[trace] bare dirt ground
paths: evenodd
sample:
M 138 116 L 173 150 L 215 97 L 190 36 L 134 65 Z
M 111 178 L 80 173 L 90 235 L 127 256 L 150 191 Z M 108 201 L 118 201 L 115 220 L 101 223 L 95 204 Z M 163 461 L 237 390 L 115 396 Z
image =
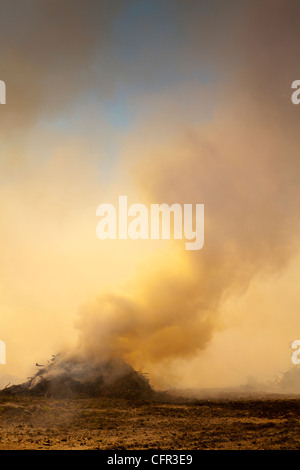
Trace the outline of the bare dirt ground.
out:
M 192 402 L 165 403 L 149 402 L 130 402 L 125 400 L 95 399 L 66 399 L 15 397 L 0 397 L 0 449 L 107 449 L 111 450 L 144 449 L 174 449 L 178 450 L 207 449 L 300 449 L 300 398 L 290 398 L 282 397 L 258 399 L 204 399 Z

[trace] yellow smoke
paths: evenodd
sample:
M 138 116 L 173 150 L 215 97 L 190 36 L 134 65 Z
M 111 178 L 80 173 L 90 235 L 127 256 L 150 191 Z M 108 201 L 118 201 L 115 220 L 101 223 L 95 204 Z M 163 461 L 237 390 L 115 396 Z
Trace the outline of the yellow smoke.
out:
M 192 8 L 183 17 L 188 30 L 187 42 L 181 51 L 175 51 L 171 59 L 188 72 L 201 60 L 211 61 L 216 70 L 216 83 L 200 83 L 194 76 L 161 89 L 138 93 L 131 100 L 140 118 L 134 129 L 117 136 L 107 123 L 97 121 L 97 109 L 82 106 L 84 126 L 77 132 L 51 125 L 51 118 L 71 119 L 74 102 L 82 89 L 98 90 L 98 82 L 104 99 L 110 99 L 114 85 L 113 77 L 121 76 L 126 83 L 137 76 L 151 83 L 153 66 L 166 60 L 159 51 L 144 53 L 146 71 L 113 59 L 113 45 L 108 26 L 123 5 L 109 6 L 111 2 L 90 2 L 89 14 L 81 16 L 82 2 L 73 0 L 74 10 L 69 14 L 69 2 L 50 2 L 36 11 L 37 19 L 33 31 L 31 16 L 19 17 L 14 31 L 0 47 L 7 76 L 1 76 L 7 83 L 7 106 L 1 109 L 1 186 L 0 190 L 1 296 L 0 338 L 7 343 L 7 364 L 1 372 L 24 377 L 32 364 L 57 351 L 71 346 L 93 356 L 122 355 L 136 367 L 148 370 L 159 384 L 174 381 L 181 385 L 225 385 L 241 382 L 250 372 L 264 378 L 289 365 L 288 343 L 300 327 L 298 318 L 299 242 L 299 109 L 290 102 L 290 84 L 297 76 L 299 2 L 251 2 L 239 9 L 223 7 L 214 19 L 193 15 Z M 127 194 L 129 203 L 205 203 L 205 243 L 202 251 L 187 253 L 183 242 L 163 241 L 99 241 L 96 237 L 96 207 L 103 202 L 117 203 L 119 194 Z M 118 141 L 120 157 L 115 165 L 107 163 L 105 141 L 110 139 Z M 93 65 L 96 53 L 107 57 L 106 66 L 97 74 Z M 221 25 L 231 15 L 234 19 L 224 42 Z M 92 20 L 100 3 L 103 9 L 100 25 Z M 53 38 L 53 20 L 58 33 Z

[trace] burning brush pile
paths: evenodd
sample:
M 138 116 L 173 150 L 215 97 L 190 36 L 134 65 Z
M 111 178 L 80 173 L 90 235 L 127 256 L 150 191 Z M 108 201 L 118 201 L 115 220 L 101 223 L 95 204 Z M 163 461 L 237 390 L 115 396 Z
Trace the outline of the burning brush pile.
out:
M 24 384 L 8 386 L 0 392 L 7 395 L 44 396 L 59 398 L 84 397 L 98 397 L 103 396 L 107 397 L 142 400 L 152 398 L 154 391 L 146 375 L 140 372 L 135 371 L 131 366 L 121 359 L 111 359 L 101 363 L 76 357 L 67 358 L 62 355 L 52 356 L 52 358 L 46 366 L 35 364 L 39 369 L 35 375 L 29 378 Z

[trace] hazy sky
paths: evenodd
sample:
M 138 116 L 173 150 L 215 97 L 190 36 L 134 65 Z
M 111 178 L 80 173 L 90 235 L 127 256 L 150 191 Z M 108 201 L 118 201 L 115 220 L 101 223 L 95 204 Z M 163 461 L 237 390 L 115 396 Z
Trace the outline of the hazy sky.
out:
M 250 374 L 259 380 L 271 380 L 277 372 L 291 367 L 289 343 L 300 336 L 299 293 L 300 270 L 299 229 L 300 192 L 299 187 L 300 108 L 291 103 L 291 83 L 300 77 L 297 60 L 300 51 L 299 2 L 295 0 L 237 0 L 233 1 L 201 0 L 0 0 L 0 79 L 7 83 L 7 105 L 0 105 L 0 278 L 0 338 L 7 344 L 7 365 L 0 365 L 0 385 L 30 375 L 34 363 L 45 361 L 52 353 L 74 347 L 100 358 L 110 354 L 121 354 L 136 367 L 148 370 L 155 384 L 166 386 L 225 386 L 245 382 Z M 118 240 L 101 241 L 96 238 L 96 207 L 103 202 L 116 203 L 119 195 L 128 194 L 129 203 L 205 203 L 205 246 L 200 252 L 186 252 L 182 241 Z

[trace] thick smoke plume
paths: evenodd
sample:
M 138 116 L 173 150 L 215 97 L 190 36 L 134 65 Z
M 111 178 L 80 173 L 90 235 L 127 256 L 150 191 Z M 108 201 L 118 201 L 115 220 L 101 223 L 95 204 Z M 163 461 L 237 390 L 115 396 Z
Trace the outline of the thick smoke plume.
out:
M 214 115 L 214 120 L 198 126 L 188 127 L 180 119 L 167 125 L 172 127 L 172 135 L 161 136 L 159 143 L 155 141 L 161 123 L 168 119 L 170 108 L 177 106 L 160 97 L 165 104 L 140 129 L 140 137 L 127 138 L 124 154 L 126 165 L 130 162 L 135 179 L 151 202 L 205 203 L 205 246 L 200 253 L 185 253 L 178 248 L 182 266 L 176 269 L 167 256 L 161 262 L 151 261 L 151 266 L 157 265 L 150 276 L 142 274 L 133 280 L 134 287 L 125 288 L 123 293 L 106 293 L 91 305 L 82 308 L 78 324 L 81 347 L 96 355 L 111 354 L 124 356 L 135 365 L 154 370 L 158 363 L 169 363 L 169 359 L 188 358 L 204 349 L 220 325 L 218 313 L 228 296 L 244 292 L 252 279 L 262 273 L 273 275 L 283 268 L 298 248 L 300 198 L 298 182 L 299 164 L 297 156 L 300 141 L 296 126 L 295 110 L 290 102 L 290 82 L 295 70 L 293 52 L 287 58 L 281 51 L 295 47 L 290 39 L 299 34 L 293 19 L 297 6 L 276 1 L 276 10 L 255 2 L 240 15 L 246 31 L 238 30 L 239 44 L 235 45 L 236 37 L 232 37 L 229 45 L 244 61 L 243 73 L 233 74 L 230 86 L 222 85 L 222 94 Z M 288 73 L 275 73 L 283 62 Z M 144 155 L 141 164 L 131 155 Z M 263 45 L 266 37 L 268 41 L 265 50 Z M 279 35 L 282 48 L 278 48 Z M 150 266 L 144 265 L 146 273 Z
M 224 377 L 231 381 L 243 381 L 249 370 L 273 371 L 300 325 L 298 312 L 299 256 L 299 108 L 291 103 L 291 82 L 299 78 L 298 64 L 300 37 L 298 22 L 300 11 L 299 1 L 137 1 L 27 0 L 26 6 L 5 0 L 1 2 L 0 52 L 7 89 L 7 104 L 0 109 L 1 136 L 0 241 L 4 248 L 1 259 L 1 338 L 7 342 L 9 374 L 21 375 L 28 366 L 55 351 L 74 349 L 81 355 L 101 361 L 120 356 L 137 368 L 149 371 L 157 383 L 175 378 L 187 384 L 222 383 Z M 127 194 L 129 203 L 205 204 L 205 242 L 202 251 L 188 253 L 180 241 L 100 241 L 95 236 L 97 205 L 104 202 L 114 203 L 120 194 Z M 74 314 L 81 304 L 79 312 L 73 329 Z M 249 339 L 253 348 L 247 353 Z

